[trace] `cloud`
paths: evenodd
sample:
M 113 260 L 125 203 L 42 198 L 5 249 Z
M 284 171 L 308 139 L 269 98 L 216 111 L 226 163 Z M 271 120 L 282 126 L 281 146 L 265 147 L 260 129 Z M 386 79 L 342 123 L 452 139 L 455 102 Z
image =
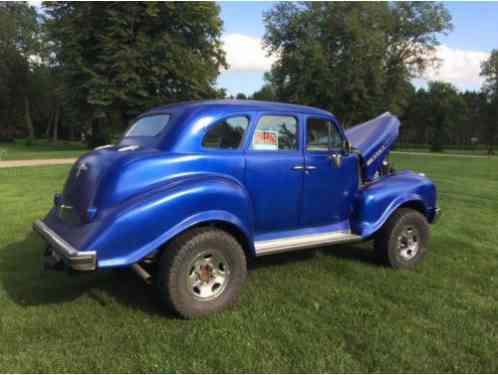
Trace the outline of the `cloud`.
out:
M 227 34 L 222 37 L 227 60 L 229 67 L 228 71 L 247 72 L 262 72 L 269 71 L 273 62 L 275 61 L 275 57 L 268 57 L 263 47 L 261 39 L 239 34 Z
M 461 89 L 478 89 L 482 85 L 483 79 L 479 75 L 481 62 L 489 57 L 489 53 L 483 52 L 452 48 L 445 45 L 439 45 L 435 52 L 436 56 L 441 59 L 441 64 L 437 67 L 427 69 L 421 78 L 422 81 L 440 80 L 449 82 Z M 222 38 L 227 59 L 230 66 L 228 72 L 261 72 L 269 71 L 276 58 L 274 56 L 268 57 L 263 47 L 261 39 L 239 34 L 227 34 Z
M 42 4 L 42 0 L 32 0 L 28 1 L 29 5 L 34 6 L 36 8 L 40 9 Z
M 437 68 L 431 68 L 426 71 L 421 78 L 426 81 L 437 80 L 450 82 L 461 89 L 472 88 L 479 88 L 484 80 L 479 75 L 481 62 L 489 58 L 489 53 L 483 52 L 451 48 L 445 45 L 440 45 L 435 52 L 436 56 L 441 59 L 441 65 Z

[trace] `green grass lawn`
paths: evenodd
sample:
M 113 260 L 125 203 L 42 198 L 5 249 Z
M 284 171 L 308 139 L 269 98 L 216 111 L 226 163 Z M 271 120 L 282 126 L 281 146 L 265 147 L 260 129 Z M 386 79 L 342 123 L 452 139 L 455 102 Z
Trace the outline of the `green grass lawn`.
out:
M 467 155 L 486 156 L 490 156 L 485 149 L 480 148 L 475 150 L 463 149 L 443 149 L 443 152 L 434 153 L 436 155 L 443 155 L 447 154 L 452 155 Z M 423 148 L 398 147 L 394 150 L 397 152 L 422 153 L 433 153 L 429 148 Z M 495 157 L 498 155 L 491 155 L 491 157 Z
M 393 158 L 397 167 L 423 171 L 437 183 L 443 215 L 439 224 L 434 226 L 430 252 L 423 265 L 414 272 L 394 271 L 376 263 L 369 244 L 318 249 L 258 259 L 253 264 L 238 308 L 203 320 L 183 321 L 162 312 L 156 303 L 153 291 L 134 275 L 103 272 L 72 277 L 63 273 L 45 272 L 41 269 L 42 242 L 31 231 L 31 222 L 45 214 L 51 204 L 53 192 L 60 190 L 69 166 L 6 169 L 0 171 L 0 371 L 9 372 L 398 372 L 498 372 L 498 159 L 443 158 L 397 154 Z
M 35 140 L 33 145 L 29 146 L 26 145 L 24 140 L 19 139 L 12 143 L 4 143 L 0 142 L 0 160 L 19 160 L 40 159 L 63 158 L 72 158 L 80 156 L 83 153 L 87 151 L 85 146 L 78 142 L 59 141 L 55 144 L 44 139 L 39 139 Z

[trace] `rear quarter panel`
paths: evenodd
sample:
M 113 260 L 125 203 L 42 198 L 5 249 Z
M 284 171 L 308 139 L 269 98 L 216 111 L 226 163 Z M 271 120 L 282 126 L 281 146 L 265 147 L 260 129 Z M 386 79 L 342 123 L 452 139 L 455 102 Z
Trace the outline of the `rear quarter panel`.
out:
M 247 192 L 239 182 L 232 177 L 210 173 L 199 173 L 177 178 L 164 185 L 128 200 L 123 203 L 104 210 L 98 219 L 100 228 L 105 228 L 85 247 L 99 250 L 96 257 L 100 268 L 132 265 L 154 251 L 173 237 L 186 229 L 203 222 L 222 221 L 233 225 L 243 232 L 247 238 L 252 238 L 252 222 L 250 202 Z

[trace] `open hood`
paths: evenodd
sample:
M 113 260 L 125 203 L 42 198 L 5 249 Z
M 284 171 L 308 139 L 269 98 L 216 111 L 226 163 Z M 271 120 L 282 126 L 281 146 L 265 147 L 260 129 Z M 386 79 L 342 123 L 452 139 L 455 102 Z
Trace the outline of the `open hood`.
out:
M 368 180 L 372 179 L 393 146 L 398 136 L 400 123 L 398 118 L 387 112 L 367 122 L 355 126 L 345 131 L 346 136 L 351 145 L 358 150 L 361 157 L 363 172 L 364 177 Z

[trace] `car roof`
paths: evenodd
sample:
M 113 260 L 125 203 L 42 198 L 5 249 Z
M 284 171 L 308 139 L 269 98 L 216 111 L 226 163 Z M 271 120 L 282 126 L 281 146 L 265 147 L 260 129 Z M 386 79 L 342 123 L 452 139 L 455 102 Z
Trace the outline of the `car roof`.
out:
M 300 105 L 277 102 L 250 100 L 231 100 L 224 99 L 220 100 L 206 100 L 182 102 L 156 107 L 146 112 L 147 115 L 156 112 L 187 112 L 205 109 L 210 109 L 218 111 L 222 110 L 233 111 L 271 111 L 292 112 L 305 114 L 333 116 L 330 112 L 320 109 L 312 107 Z

